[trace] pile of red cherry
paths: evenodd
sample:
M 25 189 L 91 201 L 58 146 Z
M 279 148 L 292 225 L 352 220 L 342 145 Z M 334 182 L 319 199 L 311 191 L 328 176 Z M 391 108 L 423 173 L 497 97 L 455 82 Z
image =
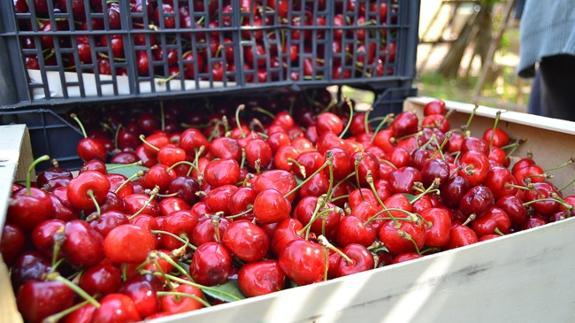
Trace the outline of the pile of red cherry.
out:
M 249 297 L 271 293 L 297 285 L 310 284 L 416 258 L 449 249 L 456 248 L 572 216 L 575 196 L 564 197 L 532 158 L 521 158 L 510 168 L 510 157 L 520 141 L 513 142 L 505 131 L 497 127 L 497 121 L 479 137 L 471 136 L 467 128 L 451 128 L 442 100 L 426 104 L 422 121 L 412 111 L 373 119 L 368 112 L 354 112 L 350 101 L 329 105 L 325 95 L 314 98 L 282 100 L 299 105 L 315 101 L 315 108 L 298 112 L 298 123 L 287 111 L 272 107 L 275 113 L 252 107 L 259 104 L 249 101 L 235 109 L 213 109 L 207 124 L 177 130 L 178 109 L 166 109 L 163 123 L 146 113 L 126 118 L 110 113 L 107 127 L 115 126 L 115 143 L 96 130 L 78 143 L 78 155 L 86 162 L 76 177 L 56 165 L 40 173 L 34 183 L 15 184 L 0 247 L 4 259 L 9 266 L 19 308 L 26 321 L 123 322 L 161 317 Z M 30 169 L 48 157 L 36 159 Z
M 381 76 L 393 74 L 392 64 L 395 60 L 396 42 L 389 36 L 398 32 L 398 27 L 383 27 L 397 23 L 397 0 L 391 4 L 389 22 L 387 2 L 339 1 L 334 3 L 333 34 L 329 44 L 326 29 L 328 25 L 327 1 L 247 0 L 240 1 L 242 31 L 239 35 L 243 52 L 241 61 L 236 60 L 235 55 L 233 20 L 234 8 L 229 0 L 204 0 L 184 1 L 164 0 L 161 4 L 154 0 L 131 0 L 129 26 L 133 36 L 129 41 L 134 45 L 138 75 L 174 78 L 199 79 L 198 74 L 211 75 L 213 81 L 235 81 L 237 68 L 243 68 L 246 82 L 263 82 L 289 78 L 299 80 L 314 76 L 318 78 L 327 77 L 324 66 L 331 66 L 332 79 L 346 79 L 357 76 Z M 122 33 L 87 35 L 81 31 L 117 30 L 128 27 L 122 25 L 122 6 L 118 0 L 71 1 L 71 9 L 66 0 L 13 0 L 20 31 L 65 32 L 74 31 L 78 35 L 61 35 L 21 36 L 20 43 L 25 52 L 25 66 L 30 69 L 39 69 L 43 66 L 61 66 L 74 71 L 79 64 L 94 64 L 100 74 L 127 75 L 125 45 L 126 38 Z M 323 62 L 329 49 L 334 62 Z M 182 28 L 195 29 L 194 32 L 173 32 Z M 39 49 L 42 53 L 41 59 L 33 49 Z M 87 13 L 97 16 L 87 20 Z M 33 18 L 30 12 L 34 12 L 37 18 Z M 146 30 L 140 34 L 136 30 Z M 62 55 L 55 48 L 61 49 Z

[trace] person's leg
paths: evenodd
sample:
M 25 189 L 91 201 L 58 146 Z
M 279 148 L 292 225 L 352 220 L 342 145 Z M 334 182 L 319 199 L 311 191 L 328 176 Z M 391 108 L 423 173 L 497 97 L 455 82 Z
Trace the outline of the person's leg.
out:
M 534 80 L 533 78 L 532 84 L 531 91 L 528 104 L 528 112 L 531 114 L 542 115 L 541 106 L 541 77 L 540 72 L 536 69 Z
M 575 56 L 569 55 L 556 55 L 558 56 L 547 57 L 542 59 L 540 65 L 539 70 L 541 74 L 541 86 L 542 109 L 543 115 L 550 117 L 575 121 Z

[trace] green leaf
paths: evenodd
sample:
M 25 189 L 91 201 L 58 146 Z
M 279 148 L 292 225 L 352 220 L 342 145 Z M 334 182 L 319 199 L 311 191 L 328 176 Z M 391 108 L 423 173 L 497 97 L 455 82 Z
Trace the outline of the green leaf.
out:
M 135 174 L 140 171 L 145 171 L 149 169 L 145 167 L 138 165 L 134 165 L 114 164 L 106 164 L 106 168 L 108 172 L 108 173 L 117 174 L 123 175 L 129 178 Z
M 408 199 L 410 203 L 414 201 L 417 196 L 415 195 L 404 193 L 403 195 Z
M 213 298 L 226 302 L 232 302 L 240 300 L 246 298 L 241 292 L 238 287 L 236 280 L 231 280 L 226 283 L 221 285 L 214 286 L 202 288 L 202 291 L 207 295 Z

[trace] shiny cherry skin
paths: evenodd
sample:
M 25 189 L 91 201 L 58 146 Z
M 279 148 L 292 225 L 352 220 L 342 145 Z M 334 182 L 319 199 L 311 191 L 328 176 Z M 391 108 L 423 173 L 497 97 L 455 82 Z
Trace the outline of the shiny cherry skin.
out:
M 297 240 L 303 238 L 297 233 L 302 229 L 303 225 L 297 220 L 292 218 L 289 218 L 279 223 L 278 223 L 272 237 L 271 243 L 271 247 L 274 253 L 279 256 L 283 251 L 292 241 Z
M 231 223 L 223 235 L 222 242 L 231 252 L 241 260 L 245 262 L 254 262 L 262 259 L 267 253 L 270 245 L 268 237 L 263 229 L 249 221 L 245 220 L 237 221 Z
M 442 203 L 449 207 L 453 208 L 457 208 L 464 194 L 468 191 L 470 187 L 469 183 L 466 178 L 462 176 L 457 175 L 452 177 L 445 183 L 440 187 L 441 197 Z
M 141 317 L 147 317 L 158 312 L 160 304 L 156 293 L 158 286 L 154 282 L 155 278 L 148 279 L 147 276 L 137 276 L 123 284 L 119 292 L 130 297 L 134 303 L 137 310 Z
M 485 184 L 492 192 L 495 198 L 497 198 L 508 195 L 515 195 L 518 189 L 510 185 L 517 185 L 515 177 L 512 174 L 507 168 L 498 166 L 496 166 L 491 168 L 485 180 Z
M 50 263 L 39 253 L 35 251 L 28 251 L 21 254 L 12 267 L 11 272 L 11 278 L 14 286 L 16 287 L 27 281 L 36 281 L 43 280 L 44 276 L 50 271 Z
M 103 238 L 97 231 L 90 227 L 87 222 L 80 220 L 72 220 L 74 221 L 67 222 L 64 229 L 64 242 L 62 246 L 62 250 L 65 258 L 72 265 L 80 267 L 88 266 L 92 266 L 99 263 L 104 257 L 103 242 Z
M 106 176 L 96 171 L 87 171 L 80 174 L 75 178 L 70 181 L 67 190 L 67 195 L 71 204 L 75 209 L 89 211 L 94 210 L 95 206 L 93 201 L 90 196 L 92 193 L 97 203 L 102 204 L 106 200 L 108 192 L 110 188 L 110 182 Z
M 249 297 L 259 296 L 275 292 L 281 290 L 285 287 L 285 275 L 281 269 L 277 261 L 271 260 L 267 260 L 243 265 L 238 273 L 238 285 L 243 294 Z
M 131 224 L 125 224 L 116 227 L 109 232 L 104 241 L 104 251 L 107 258 L 114 263 L 142 263 L 147 257 L 149 252 L 155 248 L 155 238 L 152 233 L 138 226 Z M 139 243 L 134 243 L 136 241 Z
M 370 226 L 365 224 L 362 220 L 355 216 L 343 216 L 338 225 L 338 230 L 336 236 L 337 242 L 339 245 L 344 247 L 351 244 L 358 244 L 362 245 L 366 247 L 370 246 L 375 240 L 377 235 L 375 230 Z
M 288 218 L 291 212 L 291 204 L 280 192 L 274 189 L 268 189 L 259 193 L 256 197 L 253 206 L 253 211 L 257 222 L 264 224 L 280 222 Z
M 48 220 L 38 225 L 33 231 L 31 236 L 33 244 L 36 250 L 40 252 L 47 257 L 51 257 L 53 250 L 54 241 L 59 233 L 60 235 L 60 239 L 64 239 L 64 229 L 66 224 L 63 220 L 51 219 L 53 220 Z M 10 226 L 7 225 L 5 228 Z
M 30 281 L 23 284 L 19 289 L 17 293 L 17 303 L 19 311 L 27 322 L 42 322 L 44 318 L 61 311 L 72 306 L 74 302 L 74 292 L 61 282 L 51 281 Z
M 474 214 L 478 215 L 485 211 L 495 203 L 493 194 L 490 189 L 485 186 L 474 186 L 464 194 L 460 203 L 459 207 L 462 212 L 466 215 Z
M 204 178 L 208 184 L 215 188 L 220 186 L 227 185 L 235 185 L 239 181 L 240 177 L 240 166 L 236 160 L 231 159 L 227 159 L 221 160 L 214 160 L 209 162 L 204 171 Z
M 194 253 L 190 267 L 190 274 L 194 280 L 200 284 L 210 286 L 226 283 L 232 271 L 232 259 L 228 250 L 221 244 L 214 242 L 207 242 L 198 247 Z
M 26 231 L 31 231 L 37 225 L 53 216 L 54 211 L 51 199 L 47 193 L 37 188 L 29 188 L 31 189 L 22 188 L 14 194 L 10 200 L 8 208 L 8 222 L 13 224 Z
M 447 246 L 448 249 L 452 249 L 472 244 L 478 242 L 478 238 L 476 233 L 470 228 L 466 226 L 458 225 L 454 225 L 450 230 L 450 238 L 449 242 Z
M 98 294 L 103 295 L 114 293 L 119 289 L 122 284 L 121 273 L 119 269 L 108 263 L 104 262 L 100 264 L 86 269 L 82 274 L 80 278 L 79 285 L 83 290 L 92 295 Z
M 401 221 L 389 221 L 382 226 L 379 231 L 379 238 L 381 242 L 383 242 L 391 254 L 397 255 L 402 253 L 416 251 L 415 246 L 420 250 L 424 247 L 426 234 L 424 227 L 421 225 L 416 223 Z
M 440 100 L 435 100 L 428 102 L 424 107 L 424 116 L 435 115 L 445 115 L 447 111 L 445 106 L 445 102 Z
M 502 209 L 495 207 L 491 207 L 486 211 L 478 218 L 473 221 L 471 227 L 477 234 L 480 237 L 491 234 L 495 234 L 499 232 L 501 234 L 505 234 L 509 233 L 512 224 L 510 219 L 508 215 Z
M 313 283 L 322 281 L 327 264 L 326 260 L 327 250 L 319 244 L 310 241 L 297 239 L 288 244 L 279 257 L 279 265 L 283 272 L 293 281 L 299 285 L 307 285 Z
M 488 174 L 489 170 L 489 161 L 487 157 L 482 153 L 475 151 L 468 151 L 462 155 L 460 162 L 461 162 L 461 169 L 459 174 L 467 179 L 472 186 L 481 184 L 486 178 Z
M 318 133 L 320 136 L 324 134 L 329 132 L 338 135 L 343 131 L 344 125 L 343 121 L 336 115 L 330 112 L 325 112 L 318 115 L 316 125 Z
M 197 225 L 194 227 L 191 238 L 191 242 L 195 245 L 198 246 L 208 242 L 220 242 L 223 235 L 228 228 L 230 224 L 230 220 L 224 218 L 216 217 L 212 218 L 208 217 L 204 217 L 199 219 Z
M 195 179 L 191 177 L 185 176 L 178 176 L 170 182 L 167 190 L 167 194 L 178 193 L 178 197 L 183 199 L 189 203 L 194 204 L 198 199 L 196 192 L 200 190 L 199 185 Z
M 164 312 L 171 314 L 182 313 L 200 309 L 204 307 L 204 305 L 196 299 L 192 297 L 184 297 L 172 295 L 165 295 L 160 298 L 160 302 L 161 308 Z M 176 292 L 183 293 L 196 296 L 197 298 L 204 299 L 204 293 L 199 288 L 184 284 L 181 284 L 172 291 Z
M 421 215 L 427 222 L 425 225 L 425 245 L 434 248 L 443 248 L 449 243 L 451 224 L 451 213 L 446 208 L 431 208 L 422 212 Z
M 186 160 L 186 153 L 184 149 L 177 147 L 173 145 L 166 145 L 159 150 L 157 156 L 158 162 L 162 164 L 167 166 L 171 166 L 176 163 Z
M 2 230 L 2 233 L 0 243 L 0 253 L 5 263 L 9 265 L 13 265 L 24 249 L 25 245 L 25 236 L 23 231 L 18 227 L 14 225 L 10 224 L 6 224 Z
M 100 302 L 101 306 L 95 310 L 92 323 L 117 322 L 129 322 L 140 321 L 141 318 L 131 298 L 123 294 L 113 293 L 105 296 Z
M 407 135 L 412 134 L 418 131 L 418 119 L 416 115 L 412 112 L 407 111 L 399 114 L 394 120 L 391 125 L 394 130 L 396 137 L 402 137 Z
M 83 138 L 78 142 L 77 147 L 77 153 L 80 158 L 84 161 L 89 161 L 93 159 L 105 160 L 107 153 L 106 148 L 103 141 L 97 139 L 91 138 Z
M 348 262 L 341 256 L 338 262 L 335 274 L 338 277 L 345 276 L 356 273 L 369 270 L 374 268 L 374 259 L 372 255 L 365 246 L 358 244 L 348 244 L 342 251 L 353 261 L 350 263 Z

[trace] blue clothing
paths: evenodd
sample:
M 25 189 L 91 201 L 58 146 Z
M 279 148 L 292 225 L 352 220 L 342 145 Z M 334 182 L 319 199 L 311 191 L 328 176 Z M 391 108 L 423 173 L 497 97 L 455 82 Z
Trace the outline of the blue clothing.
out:
M 534 74 L 534 66 L 543 58 L 562 54 L 575 55 L 575 0 L 527 0 L 521 19 L 520 31 L 521 35 L 520 61 L 518 69 L 519 75 L 523 77 L 532 77 Z

